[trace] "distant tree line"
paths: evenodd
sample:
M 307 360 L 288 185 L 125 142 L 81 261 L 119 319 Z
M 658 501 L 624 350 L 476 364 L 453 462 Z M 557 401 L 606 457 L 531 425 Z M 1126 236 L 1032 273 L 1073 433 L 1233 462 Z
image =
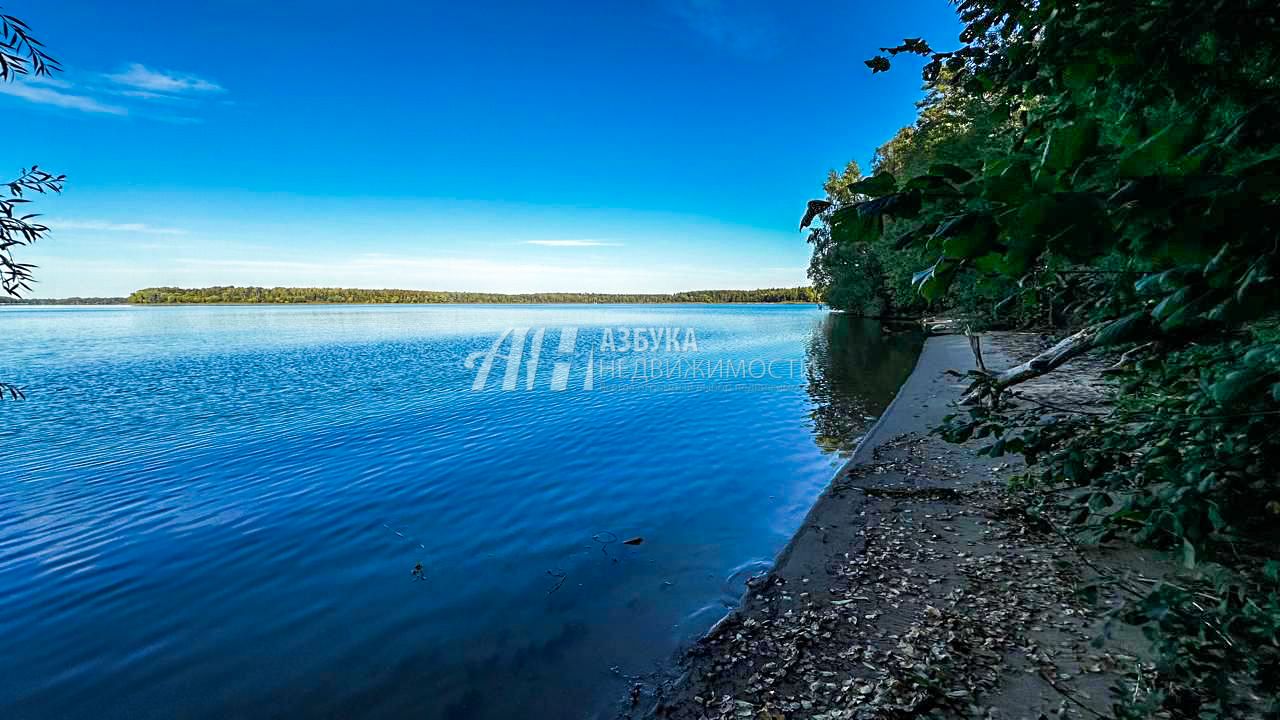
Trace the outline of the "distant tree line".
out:
M 125 300 L 132 304 L 292 304 L 361 303 L 394 304 L 406 303 L 425 304 L 457 303 L 462 304 L 531 304 L 554 303 L 572 304 L 701 303 L 818 303 L 818 296 L 812 287 L 775 288 L 749 290 L 703 290 L 666 294 L 542 293 L 514 294 L 383 289 L 260 287 L 218 286 L 205 288 L 156 287 L 135 291 Z
M 15 298 L 0 296 L 0 305 L 118 305 L 127 303 L 125 297 L 76 297 L 48 299 Z

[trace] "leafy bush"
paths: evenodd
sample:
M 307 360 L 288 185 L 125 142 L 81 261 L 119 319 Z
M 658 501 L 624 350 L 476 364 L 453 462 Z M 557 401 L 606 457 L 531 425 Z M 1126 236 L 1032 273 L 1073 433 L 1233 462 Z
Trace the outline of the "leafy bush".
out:
M 937 92 L 921 117 L 943 101 L 962 122 L 920 151 L 915 131 L 902 135 L 872 176 L 847 186 L 858 198 L 823 217 L 831 237 L 892 245 L 909 258 L 928 256 L 911 280 L 923 300 L 973 308 L 992 319 L 1013 308 L 1025 319 L 1070 324 L 1085 346 L 1130 350 L 1114 412 L 1098 415 L 1060 408 L 1010 409 L 999 404 L 1001 379 L 982 377 L 992 401 L 946 427 L 949 438 L 992 437 L 989 453 L 1020 452 L 1032 467 L 1025 480 L 1038 488 L 1072 491 L 1075 523 L 1092 540 L 1117 535 L 1177 550 L 1196 575 L 1192 585 L 1158 584 L 1142 592 L 1126 611 L 1127 620 L 1143 624 L 1159 653 L 1159 674 L 1124 712 L 1209 717 L 1276 714 L 1280 610 L 1277 593 L 1276 519 L 1280 516 L 1280 434 L 1280 345 L 1276 344 L 1277 256 L 1280 251 L 1280 94 L 1280 5 L 1261 1 L 1147 0 L 1143 2 L 964 0 L 957 5 L 965 26 L 959 50 L 940 52 L 914 37 L 866 62 L 873 72 L 887 71 L 900 55 L 925 57 L 924 80 Z

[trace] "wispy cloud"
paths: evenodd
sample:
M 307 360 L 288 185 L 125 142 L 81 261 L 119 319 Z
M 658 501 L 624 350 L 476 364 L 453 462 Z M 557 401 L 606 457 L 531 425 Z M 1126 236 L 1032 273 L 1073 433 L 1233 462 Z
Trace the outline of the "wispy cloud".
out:
M 770 16 L 771 11 L 768 2 L 732 0 L 665 0 L 665 5 L 672 14 L 712 43 L 727 50 L 744 54 L 755 54 L 769 50 L 774 41 L 771 29 L 776 24 Z
M 523 243 L 525 244 L 550 247 L 611 247 L 620 246 L 621 243 L 593 240 L 530 240 Z
M 93 113 L 122 116 L 132 115 L 169 122 L 188 123 L 201 122 L 200 118 L 192 116 L 194 111 L 209 104 L 213 97 L 220 97 L 227 92 L 221 85 L 196 75 L 166 70 L 154 70 L 140 63 L 131 63 L 118 73 L 89 73 L 74 82 L 62 77 L 24 77 L 11 83 L 0 83 L 0 93 L 20 98 L 33 103 Z M 158 113 L 141 107 L 142 103 L 181 106 L 181 113 L 165 112 Z
M 102 102 L 88 96 L 64 92 L 60 90 L 23 81 L 16 81 L 8 83 L 0 83 L 0 93 L 20 98 L 30 102 L 93 113 L 120 115 L 128 115 L 128 110 L 123 107 Z M 55 87 L 70 87 L 70 84 L 62 84 Z
M 72 87 L 72 83 L 52 75 L 37 75 L 31 74 L 21 77 L 21 81 L 33 85 L 40 85 L 68 89 Z
M 191 74 L 165 70 L 155 70 L 138 63 L 131 63 L 126 69 L 118 73 L 106 74 L 106 78 L 112 83 L 132 89 L 124 92 L 132 96 L 149 99 L 188 94 L 220 93 L 226 90 L 215 82 Z
M 159 227 L 141 223 L 122 223 L 99 220 L 83 220 L 69 219 L 65 220 L 49 219 L 46 223 L 55 230 L 78 230 L 108 232 L 115 232 L 136 233 L 158 235 L 182 235 L 187 233 L 185 229 L 166 227 Z

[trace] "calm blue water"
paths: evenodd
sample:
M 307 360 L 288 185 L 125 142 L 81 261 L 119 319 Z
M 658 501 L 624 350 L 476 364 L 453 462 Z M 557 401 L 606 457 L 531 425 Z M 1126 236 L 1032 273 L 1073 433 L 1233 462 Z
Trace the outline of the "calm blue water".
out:
M 225 306 L 221 307 L 0 308 L 6 343 L 0 379 L 20 383 L 29 399 L 0 405 L 0 718 L 184 718 L 273 717 L 560 718 L 608 716 L 629 685 L 628 676 L 650 673 L 717 620 L 788 539 L 846 451 L 891 398 L 913 364 L 919 341 L 801 306 Z M 512 343 L 500 347 L 481 390 L 471 389 L 494 342 L 509 328 L 530 328 L 511 390 L 502 390 Z M 680 329 L 681 350 L 623 351 L 620 328 Z M 532 334 L 544 327 L 540 359 L 528 390 Z M 556 362 L 565 362 L 565 390 L 551 390 Z M 572 347 L 560 354 L 562 327 L 578 329 Z

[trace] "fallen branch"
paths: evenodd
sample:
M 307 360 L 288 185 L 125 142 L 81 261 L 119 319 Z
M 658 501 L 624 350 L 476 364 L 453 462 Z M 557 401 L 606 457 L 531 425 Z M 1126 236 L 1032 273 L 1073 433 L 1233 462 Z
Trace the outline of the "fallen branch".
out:
M 873 487 L 858 488 L 869 497 L 876 497 L 900 499 L 904 498 L 934 500 L 958 501 L 964 498 L 964 494 L 953 488 L 924 487 L 908 488 Z
M 1101 371 L 1105 374 L 1121 372 L 1128 369 L 1132 366 L 1132 357 L 1146 350 L 1155 345 L 1154 340 L 1132 348 L 1124 352 L 1117 361 L 1111 366 Z
M 1104 324 L 1097 324 L 1081 330 L 1063 339 L 1050 348 L 1021 364 L 998 373 L 987 372 L 988 378 L 981 379 L 972 386 L 960 401 L 961 405 L 974 405 L 990 397 L 993 405 L 997 404 L 1000 392 L 1009 387 L 1047 374 L 1095 347 L 1098 335 Z M 975 361 L 983 366 L 979 339 L 974 335 L 970 340 L 975 356 Z
M 973 333 L 970 328 L 966 327 L 965 333 L 969 341 L 970 346 L 975 359 L 975 363 L 980 373 L 987 374 L 991 374 L 986 367 L 981 347 L 981 340 L 980 336 Z

